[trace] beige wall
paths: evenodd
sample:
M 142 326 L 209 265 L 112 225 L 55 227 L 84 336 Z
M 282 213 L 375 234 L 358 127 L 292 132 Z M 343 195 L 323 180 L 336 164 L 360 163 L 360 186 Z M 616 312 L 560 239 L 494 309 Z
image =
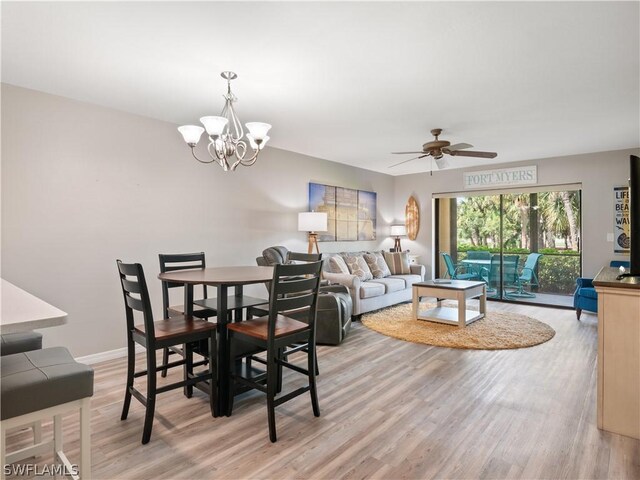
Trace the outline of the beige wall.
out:
M 306 249 L 306 235 L 297 231 L 297 213 L 307 209 L 307 184 L 312 181 L 378 192 L 378 242 L 320 243 L 323 252 L 392 247 L 387 225 L 404 218 L 404 204 L 414 194 L 421 207 L 421 227 L 416 241 L 402 240 L 403 247 L 419 255 L 431 275 L 432 253 L 432 193 L 462 191 L 462 169 L 394 177 L 268 147 L 254 166 L 226 174 L 218 167 L 195 162 L 172 124 L 3 84 L 2 89 L 2 219 L 2 277 L 68 312 L 69 324 L 44 331 L 46 345 L 67 345 L 76 357 L 123 347 L 125 337 L 122 299 L 114 259 L 142 262 L 148 277 L 155 313 L 159 315 L 161 303 L 157 253 L 205 251 L 209 265 L 250 265 L 265 247 L 279 243 L 297 251 Z M 614 256 L 612 243 L 606 241 L 606 234 L 612 231 L 612 186 L 626 183 L 628 175 L 628 156 L 639 149 L 522 162 L 538 165 L 539 185 L 583 183 L 583 220 L 584 274 L 592 275 Z M 264 295 L 263 286 L 248 287 L 248 293 Z
M 69 313 L 67 325 L 43 331 L 46 345 L 66 345 L 76 357 L 124 347 L 125 333 L 122 298 L 114 260 L 142 262 L 148 279 L 156 316 L 161 312 L 158 253 L 205 251 L 208 265 L 255 265 L 255 257 L 270 245 L 283 245 L 295 250 L 306 250 L 306 234 L 297 231 L 297 212 L 308 210 L 308 181 L 312 181 L 378 192 L 378 238 L 376 242 L 319 243 L 323 251 L 387 248 L 392 246 L 386 225 L 392 222 L 394 194 L 393 177 L 276 149 L 265 149 L 255 166 L 228 173 L 216 166 L 196 163 L 176 130 L 175 125 L 17 87 L 2 84 L 2 277 L 29 291 Z M 248 293 L 265 295 L 263 285 L 247 288 Z
M 629 173 L 629 154 L 640 155 L 640 149 L 625 150 L 594 153 L 497 165 L 496 169 L 519 165 L 538 165 L 538 186 L 582 183 L 582 226 L 583 272 L 584 276 L 592 276 L 604 265 L 612 259 L 628 259 L 628 256 L 617 255 L 613 254 L 613 243 L 607 241 L 607 233 L 613 232 L 613 185 L 627 185 Z M 414 195 L 420 204 L 421 212 L 421 226 L 418 238 L 413 242 L 404 239 L 403 244 L 414 253 L 421 255 L 420 261 L 427 266 L 428 276 L 432 274 L 433 252 L 432 224 L 434 220 L 432 212 L 432 195 L 438 193 L 463 191 L 463 169 L 433 172 L 433 177 L 428 173 L 395 177 L 396 214 L 400 214 L 410 195 Z M 470 170 L 485 170 L 492 167 L 469 169 Z

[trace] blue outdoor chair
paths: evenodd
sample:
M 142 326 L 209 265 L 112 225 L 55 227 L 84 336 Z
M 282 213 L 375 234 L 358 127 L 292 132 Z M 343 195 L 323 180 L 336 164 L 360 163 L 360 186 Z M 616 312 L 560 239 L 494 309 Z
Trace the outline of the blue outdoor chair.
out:
M 515 284 L 517 288 L 516 291 L 506 293 L 507 297 L 526 298 L 533 298 L 536 296 L 534 292 L 524 290 L 525 286 L 533 287 L 539 285 L 538 277 L 536 271 L 539 260 L 543 255 L 538 253 L 532 253 L 528 255 L 522 270 L 515 280 Z
M 472 271 L 472 269 L 466 265 L 462 264 L 455 265 L 451 257 L 448 253 L 441 253 L 442 256 L 445 262 L 447 270 L 446 274 L 447 273 L 451 279 L 460 280 L 479 280 L 479 277 L 477 273 Z
M 487 251 L 469 251 L 467 252 L 467 256 L 466 258 L 470 260 L 490 260 L 492 255 L 491 252 Z
M 574 294 L 574 306 L 577 318 L 579 321 L 582 311 L 584 310 L 597 313 L 597 294 L 593 285 L 593 278 L 577 278 L 576 283 L 577 285 Z M 618 267 L 622 266 L 626 268 L 630 268 L 630 262 L 626 261 L 610 261 L 610 267 Z

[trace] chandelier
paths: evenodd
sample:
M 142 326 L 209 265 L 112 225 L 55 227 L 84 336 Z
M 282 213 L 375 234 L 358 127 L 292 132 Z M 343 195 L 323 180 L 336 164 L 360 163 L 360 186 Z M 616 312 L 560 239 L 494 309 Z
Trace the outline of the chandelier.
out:
M 182 135 L 184 140 L 191 149 L 193 157 L 201 163 L 211 163 L 215 162 L 222 167 L 224 171 L 234 171 L 239 165 L 250 166 L 255 163 L 260 152 L 270 138 L 267 133 L 271 127 L 270 123 L 250 122 L 245 124 L 249 132 L 245 135 L 240 121 L 232 104 L 238 100 L 231 91 L 231 80 L 238 78 L 234 72 L 226 71 L 221 73 L 222 77 L 227 80 L 227 93 L 223 96 L 225 103 L 220 116 L 206 116 L 199 119 L 205 128 L 194 125 L 179 126 L 178 130 Z M 202 160 L 197 157 L 194 150 L 205 129 L 209 138 L 208 151 L 211 160 Z M 245 136 L 253 152 L 249 151 L 243 137 Z

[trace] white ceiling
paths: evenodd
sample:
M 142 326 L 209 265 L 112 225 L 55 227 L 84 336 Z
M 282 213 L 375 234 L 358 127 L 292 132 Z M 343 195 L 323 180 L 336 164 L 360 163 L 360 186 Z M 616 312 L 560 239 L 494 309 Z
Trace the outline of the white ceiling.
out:
M 428 158 L 391 169 L 387 167 L 407 157 L 390 155 L 391 151 L 420 149 L 434 127 L 444 128 L 443 140 L 472 143 L 476 149 L 499 152 L 495 160 L 453 158 L 450 164 L 458 167 L 635 147 L 640 146 L 640 11 L 638 2 L 496 3 L 415 2 L 403 3 L 274 3 L 139 2 L 2 3 L 2 81 L 179 124 L 196 122 L 200 116 L 220 113 L 225 85 L 218 73 L 229 68 L 240 75 L 233 85 L 241 120 L 270 122 L 272 146 L 395 175 L 430 170 Z

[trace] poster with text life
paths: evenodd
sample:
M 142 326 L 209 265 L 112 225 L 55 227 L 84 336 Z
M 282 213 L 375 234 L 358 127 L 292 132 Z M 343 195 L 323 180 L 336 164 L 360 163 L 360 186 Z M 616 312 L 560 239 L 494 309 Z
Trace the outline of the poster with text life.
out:
M 629 188 L 625 186 L 614 187 L 614 253 L 629 253 L 630 249 L 630 228 L 629 205 Z

